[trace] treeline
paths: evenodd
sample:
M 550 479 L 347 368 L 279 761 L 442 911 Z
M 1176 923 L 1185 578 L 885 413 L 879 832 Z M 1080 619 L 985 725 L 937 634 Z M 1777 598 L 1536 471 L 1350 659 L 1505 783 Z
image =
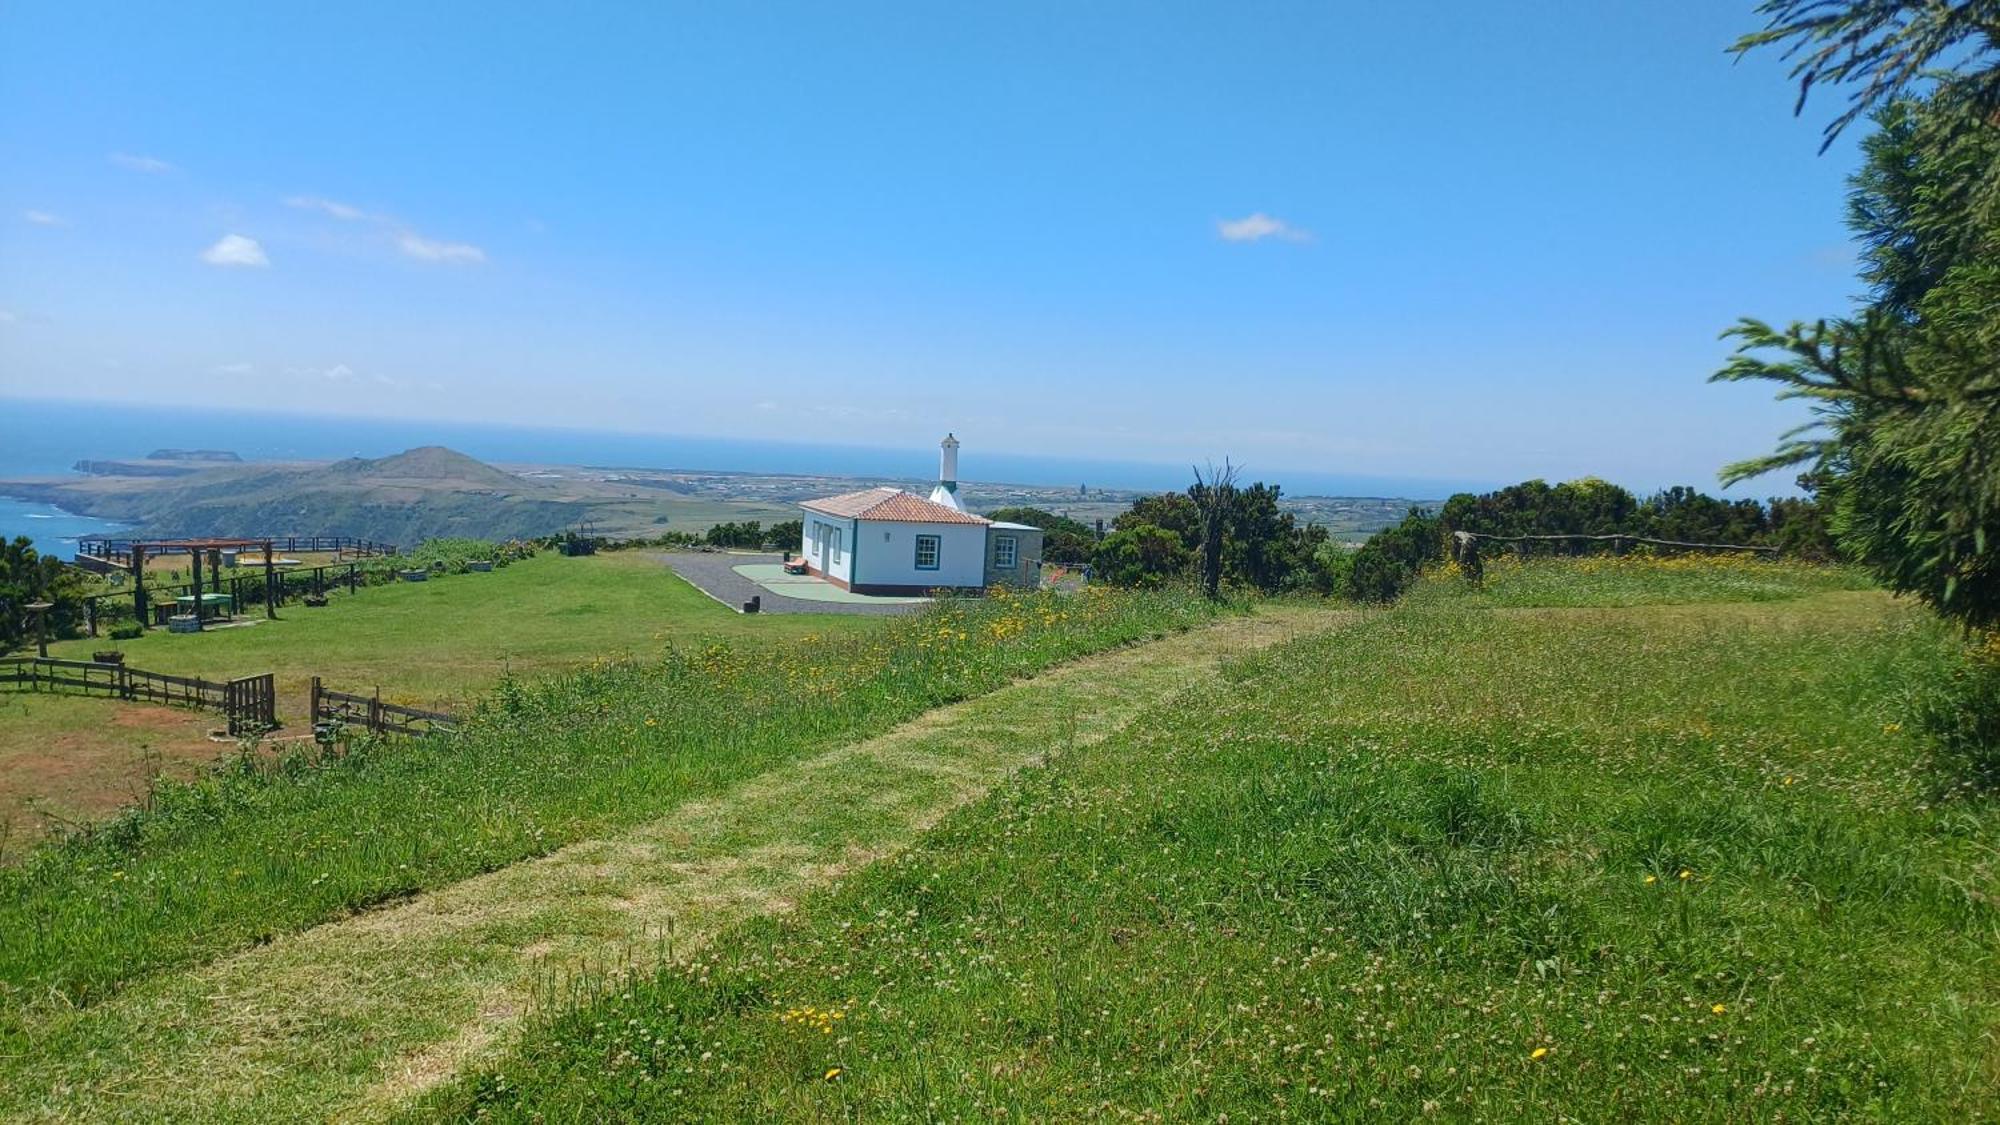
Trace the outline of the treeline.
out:
M 988 519 L 1032 525 L 1044 530 L 1043 561 L 1059 565 L 1088 567 L 1092 580 L 1128 588 L 1155 588 L 1193 583 L 1199 576 L 1204 520 L 1197 490 L 1143 497 L 1113 520 L 1110 531 L 1100 539 L 1094 528 L 1072 518 L 1025 506 L 987 512 Z M 1322 526 L 1298 523 L 1296 517 L 1279 509 L 1280 486 L 1261 483 L 1231 490 L 1222 507 L 1221 580 L 1230 587 L 1268 593 L 1299 591 L 1327 594 L 1339 591 L 1346 552 Z
M 1281 487 L 1262 483 L 1230 489 L 1221 506 L 1220 580 L 1222 586 L 1244 591 L 1338 595 L 1361 601 L 1393 601 L 1424 567 L 1444 559 L 1454 531 L 1498 535 L 1628 535 L 1685 542 L 1775 547 L 1782 555 L 1828 562 L 1837 555 L 1820 505 L 1811 498 L 1725 500 L 1676 486 L 1644 497 L 1597 478 L 1554 485 L 1536 479 L 1484 494 L 1457 493 L 1436 510 L 1413 509 L 1401 522 L 1374 535 L 1357 551 L 1333 540 L 1325 529 L 1279 510 Z M 1012 509 L 999 517 L 1048 528 L 1067 522 L 1064 559 L 1045 551 L 1050 561 L 1088 561 L 1094 581 L 1141 588 L 1195 583 L 1200 577 L 1204 522 L 1201 486 L 1143 498 L 1113 521 L 1111 532 L 1096 542 L 1085 525 L 1033 509 Z
M 1453 534 L 1460 531 L 1503 536 L 1550 535 L 1628 535 L 1680 542 L 1775 547 L 1781 554 L 1813 561 L 1832 561 L 1837 553 L 1821 506 L 1812 498 L 1722 500 L 1681 485 L 1641 498 L 1619 486 L 1592 477 L 1552 486 L 1538 479 L 1484 494 L 1457 493 L 1435 511 L 1413 509 L 1399 524 L 1371 537 L 1355 554 L 1344 592 L 1357 601 L 1390 601 L 1399 595 L 1424 567 L 1444 559 Z M 1595 549 L 1581 542 L 1569 548 L 1578 552 Z

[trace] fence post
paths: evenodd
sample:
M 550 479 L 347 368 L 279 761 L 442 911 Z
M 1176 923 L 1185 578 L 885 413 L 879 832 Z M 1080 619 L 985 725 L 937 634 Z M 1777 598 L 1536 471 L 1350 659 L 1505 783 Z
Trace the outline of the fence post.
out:
M 369 706 L 368 717 L 368 726 L 371 733 L 380 734 L 383 720 L 379 686 L 377 686 Z
M 265 595 L 267 619 L 277 619 L 277 594 L 275 586 L 276 575 L 274 555 L 271 542 L 267 540 L 264 544 L 265 578 Z

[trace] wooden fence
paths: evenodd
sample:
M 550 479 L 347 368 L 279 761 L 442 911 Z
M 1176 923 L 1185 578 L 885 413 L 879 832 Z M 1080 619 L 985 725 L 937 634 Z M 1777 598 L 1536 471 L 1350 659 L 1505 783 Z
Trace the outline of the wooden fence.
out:
M 148 671 L 116 664 L 28 657 L 0 659 L 0 687 L 20 691 L 62 692 L 209 710 L 224 714 L 232 737 L 257 735 L 276 727 L 274 676 L 269 673 L 220 682 Z
M 275 537 L 251 536 L 240 538 L 255 539 L 261 544 L 267 538 L 274 552 L 317 553 L 338 553 L 368 556 L 394 555 L 399 551 L 396 546 L 358 537 L 344 536 L 297 536 Z M 149 543 L 146 553 L 150 557 L 188 553 L 190 549 L 154 541 L 112 538 L 82 538 L 77 543 L 78 557 L 98 560 L 120 566 L 128 566 L 133 542 Z
M 391 734 L 418 737 L 452 732 L 461 721 L 452 714 L 382 702 L 379 689 L 372 695 L 366 696 L 333 691 L 324 687 L 318 676 L 311 679 L 311 720 L 317 732 L 339 726 L 359 727 L 375 734 Z

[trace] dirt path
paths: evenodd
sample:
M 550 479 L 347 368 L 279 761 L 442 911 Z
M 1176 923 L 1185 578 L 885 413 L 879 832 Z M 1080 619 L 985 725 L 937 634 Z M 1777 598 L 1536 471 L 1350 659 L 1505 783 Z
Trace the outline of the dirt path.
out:
M 1082 661 L 920 718 L 885 735 L 771 772 L 614 838 L 580 844 L 368 914 L 294 935 L 200 968 L 158 978 L 46 1030 L 79 1047 L 21 1065 L 0 1102 L 0 1117 L 224 1120 L 377 1119 L 505 1041 L 548 980 L 684 956 L 720 930 L 752 914 L 786 909 L 799 895 L 895 850 L 1051 747 L 1097 742 L 1233 657 L 1339 622 L 1345 615 L 1319 610 L 1279 609 Z

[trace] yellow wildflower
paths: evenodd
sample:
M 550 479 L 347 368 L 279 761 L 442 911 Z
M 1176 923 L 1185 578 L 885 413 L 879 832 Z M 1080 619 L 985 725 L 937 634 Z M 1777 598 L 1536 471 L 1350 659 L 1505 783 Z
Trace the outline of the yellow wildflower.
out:
M 1545 1047 L 1537 1047 L 1531 1052 L 1530 1056 L 1531 1060 L 1539 1060 L 1546 1056 L 1549 1052 L 1549 1048 Z
M 827 1070 L 824 1074 L 823 1079 L 830 1082 L 839 1078 L 844 1072 L 844 1068 L 836 1066 Z
M 1718 1015 L 1722 1014 L 1727 1010 L 1725 1004 L 1718 1002 L 1712 1005 L 1711 1009 L 1712 1013 Z

